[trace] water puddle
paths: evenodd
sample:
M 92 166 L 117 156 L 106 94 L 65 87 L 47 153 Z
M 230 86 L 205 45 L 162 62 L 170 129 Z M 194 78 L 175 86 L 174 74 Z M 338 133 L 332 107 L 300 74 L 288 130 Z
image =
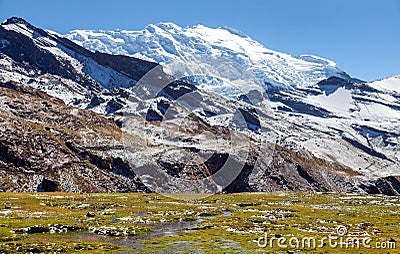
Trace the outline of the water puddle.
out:
M 133 237 L 128 237 L 120 239 L 115 239 L 111 240 L 112 243 L 131 248 L 132 247 L 137 247 L 146 246 L 146 244 L 143 244 L 139 241 L 144 240 L 149 240 L 162 237 L 169 236 L 177 236 L 177 233 L 182 231 L 189 230 L 196 228 L 199 223 L 204 220 L 200 219 L 195 221 L 179 222 L 175 222 L 160 224 L 154 226 L 154 232 L 147 234 L 139 236 Z
M 156 224 L 153 225 L 154 232 L 138 236 L 126 237 L 122 238 L 110 237 L 108 242 L 122 246 L 130 248 L 138 248 L 148 246 L 140 241 L 145 240 L 150 240 L 163 237 L 170 236 L 178 236 L 178 232 L 193 232 L 198 228 L 198 224 L 206 220 L 221 217 L 231 216 L 232 212 L 228 211 L 224 211 L 223 213 L 215 215 L 207 216 L 200 216 L 199 219 L 192 221 L 172 222 Z M 146 212 L 138 212 L 133 215 L 138 216 L 147 216 L 150 214 Z M 113 223 L 119 220 L 116 218 L 112 218 Z

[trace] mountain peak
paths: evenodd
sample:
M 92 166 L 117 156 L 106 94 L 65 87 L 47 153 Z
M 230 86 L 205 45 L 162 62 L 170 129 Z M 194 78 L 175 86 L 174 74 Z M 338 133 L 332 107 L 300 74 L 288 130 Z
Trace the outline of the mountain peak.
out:
M 160 22 L 158 23 L 154 24 L 158 26 L 160 27 L 173 28 L 179 28 L 181 27 L 172 22 Z
M 320 57 L 307 55 L 296 57 L 280 52 L 269 49 L 240 31 L 224 26 L 216 28 L 211 28 L 200 24 L 195 26 L 182 28 L 172 22 L 163 22 L 149 25 L 143 31 L 126 31 L 116 34 L 105 31 L 74 31 L 66 35 L 67 38 L 90 50 L 116 54 L 123 54 L 157 62 L 162 64 L 169 63 L 182 59 L 189 59 L 200 60 L 207 56 L 211 59 L 219 59 L 224 58 L 232 62 L 232 65 L 240 66 L 244 70 L 251 70 L 260 85 L 267 90 L 272 87 L 290 88 L 314 86 L 317 82 L 333 76 L 340 77 L 345 79 L 350 77 L 332 61 Z M 85 36 L 88 32 L 93 36 Z
M 12 17 L 4 21 L 1 25 L 20 24 L 29 25 L 31 24 L 27 22 L 27 21 L 22 18 L 18 17 Z
M 147 25 L 145 29 L 147 30 L 154 31 L 155 28 L 157 28 L 161 29 L 165 31 L 172 30 L 172 31 L 181 30 L 181 27 L 171 22 L 158 22 L 160 23 L 151 24 Z

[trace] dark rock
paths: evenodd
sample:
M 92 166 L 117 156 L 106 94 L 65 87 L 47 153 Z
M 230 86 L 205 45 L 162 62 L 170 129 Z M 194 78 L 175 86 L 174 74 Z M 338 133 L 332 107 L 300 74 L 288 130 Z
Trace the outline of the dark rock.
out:
M 87 109 L 90 109 L 100 105 L 101 104 L 105 102 L 106 101 L 102 98 L 96 95 L 95 95 L 91 100 L 88 106 L 87 105 Z
M 305 179 L 310 185 L 316 184 L 316 181 L 309 175 L 307 171 L 303 169 L 300 165 L 296 165 L 296 169 L 301 177 Z
M 185 81 L 179 80 L 175 80 L 166 86 L 162 88 L 162 89 L 157 95 L 157 97 L 165 97 L 174 101 L 186 94 L 194 92 L 194 91 L 198 89 L 193 85 L 192 84 Z
M 334 77 L 328 77 L 330 78 L 321 81 L 317 84 L 321 90 L 325 92 L 325 94 L 329 96 L 329 95 L 334 93 L 337 89 L 341 87 L 345 87 L 347 89 L 352 89 L 355 82 L 350 79 L 345 79 L 333 76 Z
M 40 233 L 46 233 L 50 231 L 48 227 L 44 226 L 37 225 L 35 226 L 28 227 L 24 229 L 24 232 L 29 234 Z
M 146 115 L 146 121 L 162 121 L 163 119 L 163 115 L 160 115 L 159 113 L 152 109 L 148 109 Z
M 367 184 L 360 184 L 360 186 L 359 187 L 367 193 L 370 194 L 379 194 L 380 192 L 378 188 L 374 185 L 370 184 L 366 185 Z
M 112 114 L 121 109 L 122 107 L 123 109 L 123 104 L 122 102 L 115 99 L 111 99 L 107 104 L 106 107 L 106 111 L 108 114 Z
M 37 190 L 39 192 L 54 192 L 59 191 L 59 182 L 51 180 L 44 178 L 43 178 L 42 182 L 38 185 Z
M 91 217 L 89 218 L 95 217 L 95 213 L 93 212 L 87 212 L 86 217 Z
M 329 111 L 323 108 L 308 104 L 302 101 L 286 95 L 281 92 L 282 91 L 276 90 L 274 90 L 269 93 L 269 97 L 272 102 L 280 102 L 287 106 L 290 111 L 297 113 L 310 115 L 323 118 L 336 117 L 336 115 Z
M 254 108 L 240 108 L 239 110 L 241 114 L 245 121 L 247 129 L 254 131 L 261 129 L 261 125 L 256 111 Z

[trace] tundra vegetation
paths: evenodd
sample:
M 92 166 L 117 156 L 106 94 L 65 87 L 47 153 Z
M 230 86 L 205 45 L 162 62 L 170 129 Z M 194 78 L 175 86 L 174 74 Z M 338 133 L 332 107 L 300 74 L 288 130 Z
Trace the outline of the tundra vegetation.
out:
M 355 237 L 369 237 L 373 240 L 369 244 L 373 247 L 375 242 L 396 243 L 400 236 L 400 198 L 395 196 L 351 194 L 290 192 L 276 192 L 274 193 L 255 193 L 219 194 L 201 198 L 195 195 L 189 195 L 170 197 L 158 194 L 140 193 L 101 194 L 39 193 L 0 193 L 0 253 L 61 253 L 65 252 L 100 253 L 110 251 L 118 253 L 169 252 L 178 252 L 189 253 L 193 252 L 208 253 L 234 252 L 241 253 L 264 253 L 280 251 L 284 253 L 335 253 L 343 251 L 351 253 L 397 253 L 396 249 L 368 249 L 362 246 L 358 248 L 349 247 L 345 249 L 333 248 L 326 244 L 322 247 L 299 246 L 298 248 L 280 248 L 276 241 L 274 246 L 259 247 L 256 240 L 267 235 L 272 237 L 289 239 L 295 237 L 301 240 L 306 237 L 320 239 L 325 236 L 335 235 L 338 226 L 347 227 L 347 235 Z

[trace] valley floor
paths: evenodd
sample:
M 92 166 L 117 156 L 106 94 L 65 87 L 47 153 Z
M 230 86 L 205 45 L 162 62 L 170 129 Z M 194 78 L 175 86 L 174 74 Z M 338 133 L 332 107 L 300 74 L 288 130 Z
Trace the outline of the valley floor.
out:
M 219 253 L 223 252 L 238 253 L 302 253 L 400 253 L 400 197 L 394 197 L 378 195 L 288 192 L 276 193 L 256 193 L 222 194 L 202 198 L 194 195 L 167 197 L 166 195 L 141 193 L 105 194 L 35 193 L 0 193 L 0 253 L 60 253 L 64 252 L 101 253 L 107 252 L 120 253 Z

